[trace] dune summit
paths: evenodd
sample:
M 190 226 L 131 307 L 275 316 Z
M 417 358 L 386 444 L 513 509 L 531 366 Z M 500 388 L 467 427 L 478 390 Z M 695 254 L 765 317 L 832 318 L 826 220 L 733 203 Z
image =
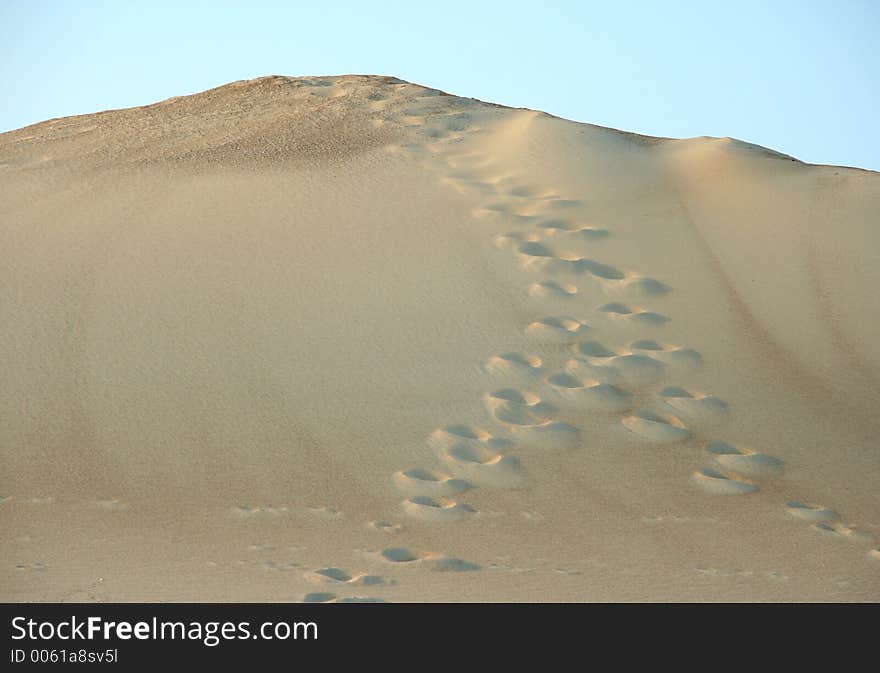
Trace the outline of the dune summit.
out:
M 688 600 L 875 601 L 880 599 L 880 294 L 880 175 L 859 169 L 812 165 L 735 139 L 645 137 L 450 95 L 390 77 L 346 76 L 311 78 L 265 77 L 137 108 L 52 120 L 0 135 L 0 422 L 2 553 L 0 596 L 4 601 L 276 600 L 501 601 Z

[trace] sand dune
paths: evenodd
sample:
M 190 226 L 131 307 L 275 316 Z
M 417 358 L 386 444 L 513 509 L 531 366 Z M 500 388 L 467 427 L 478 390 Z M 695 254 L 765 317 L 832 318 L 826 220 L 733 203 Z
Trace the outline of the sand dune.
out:
M 2 553 L 0 595 L 5 600 L 517 601 L 668 600 L 880 600 L 880 294 L 880 176 L 870 171 L 808 164 L 743 141 L 651 138 L 452 96 L 390 77 L 346 76 L 313 78 L 266 77 L 144 107 L 52 120 L 0 135 L 0 422 Z

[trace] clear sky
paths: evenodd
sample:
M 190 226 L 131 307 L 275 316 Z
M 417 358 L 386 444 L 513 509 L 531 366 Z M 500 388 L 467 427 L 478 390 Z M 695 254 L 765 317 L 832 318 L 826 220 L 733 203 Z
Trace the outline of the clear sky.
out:
M 266 75 L 387 74 L 454 93 L 513 106 L 539 109 L 559 116 L 647 134 L 676 137 L 730 136 L 776 149 L 806 161 L 880 169 L 880 0 L 754 0 L 530 1 L 346 2 L 338 0 L 230 2 L 0 0 L 0 132 L 50 118 L 144 104 L 242 79 Z

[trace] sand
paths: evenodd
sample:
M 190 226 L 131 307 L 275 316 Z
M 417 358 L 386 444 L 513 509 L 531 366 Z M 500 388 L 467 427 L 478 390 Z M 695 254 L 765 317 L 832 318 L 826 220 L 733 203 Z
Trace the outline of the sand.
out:
M 859 169 L 812 165 L 736 139 L 656 139 L 452 96 L 390 77 L 346 76 L 318 78 L 266 77 L 144 107 L 52 120 L 0 135 L 0 520 L 2 527 L 0 599 L 8 601 L 875 601 L 880 599 L 880 229 L 880 174 Z

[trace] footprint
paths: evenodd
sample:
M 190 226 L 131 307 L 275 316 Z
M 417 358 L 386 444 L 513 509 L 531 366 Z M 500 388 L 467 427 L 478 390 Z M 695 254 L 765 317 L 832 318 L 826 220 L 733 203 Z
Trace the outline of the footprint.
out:
M 576 260 L 561 257 L 545 244 L 536 240 L 523 240 L 515 248 L 517 256 L 522 267 L 527 270 L 543 272 L 553 275 L 574 272 Z
M 512 381 L 531 380 L 539 377 L 543 373 L 542 360 L 537 357 L 514 352 L 508 352 L 491 356 L 484 366 L 485 371 L 496 378 L 505 379 Z
M 489 449 L 491 451 L 502 451 L 510 448 L 513 444 L 510 440 L 494 436 L 482 428 L 475 428 L 470 426 L 452 424 L 433 431 L 428 440 L 429 445 L 438 451 L 456 445 L 466 445 Z
M 346 584 L 354 586 L 384 586 L 392 583 L 383 577 L 364 573 L 354 575 L 343 569 L 336 567 L 326 567 L 304 573 L 304 578 L 313 583 L 336 585 L 342 584 Z
M 584 226 L 573 225 L 563 220 L 551 220 L 540 222 L 536 225 L 546 238 L 558 244 L 560 248 L 565 250 L 565 254 L 558 257 L 574 260 L 593 253 L 597 245 L 609 237 L 610 233 L 608 230 Z M 561 268 L 557 271 L 577 272 L 577 266 L 571 265 L 569 269 Z
M 626 429 L 643 439 L 656 444 L 665 444 L 683 441 L 689 438 L 690 432 L 678 418 L 668 415 L 660 415 L 648 410 L 643 410 L 624 417 L 621 422 Z
M 388 563 L 404 566 L 415 566 L 424 567 L 432 571 L 443 572 L 464 572 L 480 570 L 481 566 L 475 563 L 458 558 L 451 557 L 435 553 L 416 553 L 407 548 L 399 547 L 382 549 L 378 554 L 379 558 Z
M 502 184 L 498 184 L 498 192 L 500 196 L 520 199 L 539 198 L 532 195 L 532 191 L 529 187 L 520 186 L 506 187 Z
M 547 383 L 554 392 L 563 402 L 566 406 L 579 410 L 614 412 L 624 411 L 632 406 L 632 396 L 627 392 L 613 384 L 604 383 L 590 379 L 583 381 L 568 373 L 559 373 L 551 376 L 547 379 Z
M 604 280 L 621 280 L 625 278 L 625 274 L 621 271 L 611 266 L 600 263 L 588 258 L 583 257 L 572 262 L 574 273 L 579 274 L 588 274 Z
M 305 578 L 312 582 L 325 583 L 345 583 L 351 581 L 352 577 L 347 571 L 334 567 L 327 567 L 305 573 Z
M 431 570 L 437 572 L 468 572 L 482 569 L 478 564 L 468 561 L 462 559 L 442 556 L 427 556 L 422 562 Z
M 551 236 L 560 235 L 577 235 L 590 240 L 598 240 L 608 237 L 610 233 L 608 230 L 586 226 L 577 225 L 568 220 L 562 219 L 545 219 L 536 223 L 536 227 L 544 231 Z
M 487 410 L 494 420 L 506 426 L 515 435 L 518 445 L 552 449 L 567 449 L 576 447 L 579 443 L 579 431 L 571 425 L 554 420 L 556 409 L 533 394 L 507 388 L 489 393 L 484 399 Z
M 588 326 L 571 317 L 563 316 L 559 317 L 549 317 L 530 323 L 526 328 L 526 335 L 537 342 L 553 344 L 568 344 L 575 343 L 589 330 Z
M 395 472 L 392 477 L 394 483 L 400 491 L 407 495 L 414 496 L 422 496 L 443 497 L 457 494 L 469 489 L 469 484 L 462 480 L 421 468 L 410 468 Z
M 610 233 L 607 229 L 589 227 L 582 227 L 557 233 L 568 246 L 572 244 L 576 246 L 580 243 L 595 243 L 609 237 Z
M 403 509 L 408 516 L 425 521 L 438 522 L 450 522 L 462 520 L 475 513 L 474 509 L 467 505 L 446 499 L 436 500 L 427 496 L 416 496 L 403 501 Z
M 831 522 L 839 519 L 839 514 L 832 510 L 823 506 L 819 505 L 805 503 L 798 501 L 791 501 L 785 504 L 785 509 L 787 513 L 799 519 L 815 523 L 822 522 Z
M 636 340 L 631 343 L 629 347 L 631 351 L 647 353 L 652 357 L 671 366 L 679 367 L 689 370 L 699 369 L 702 365 L 702 357 L 695 349 L 676 346 L 666 346 L 652 340 Z
M 519 253 L 520 248 L 528 243 L 537 243 L 538 239 L 537 236 L 530 234 L 525 234 L 521 232 L 505 232 L 494 237 L 493 242 L 494 247 L 500 250 L 514 250 Z
M 693 481 L 706 492 L 718 495 L 742 495 L 758 491 L 758 486 L 752 482 L 732 472 L 723 472 L 710 468 L 703 468 L 694 472 L 692 476 Z
M 399 524 L 394 523 L 383 520 L 375 520 L 367 523 L 367 527 L 372 530 L 389 534 L 397 533 L 403 530 L 403 526 Z
M 543 200 L 547 199 L 556 200 L 557 196 L 555 192 L 543 188 L 512 184 L 509 179 L 505 179 L 498 181 L 499 192 L 505 196 L 517 198 L 536 200 Z
M 555 298 L 568 299 L 574 297 L 578 292 L 578 288 L 574 285 L 569 283 L 552 281 L 543 281 L 532 284 L 528 289 L 528 294 L 533 297 L 544 299 L 549 298 Z
M 325 592 L 312 592 L 304 595 L 302 602 L 305 603 L 326 603 L 333 602 L 336 598 L 336 594 Z
M 635 276 L 626 277 L 614 286 L 607 286 L 620 294 L 637 299 L 650 299 L 660 297 L 670 292 L 671 288 L 667 285 L 653 278 L 634 275 Z
M 838 522 L 821 522 L 812 524 L 812 528 L 823 533 L 844 539 L 850 540 L 856 542 L 862 542 L 867 541 L 869 537 L 854 527 L 845 525 Z
M 541 241 L 522 237 L 517 244 L 510 240 L 510 246 L 515 249 L 521 265 L 526 269 L 546 273 L 552 275 L 562 275 L 566 274 L 579 276 L 588 275 L 607 281 L 617 281 L 625 278 L 624 272 L 586 257 L 580 257 L 573 253 L 564 254 L 556 251 Z M 500 245 L 496 238 L 496 246 Z
M 681 387 L 673 386 L 663 389 L 659 394 L 660 400 L 669 407 L 681 418 L 693 426 L 706 427 L 716 425 L 722 421 L 728 410 L 727 404 L 715 396 L 693 393 Z
M 670 321 L 669 317 L 653 312 L 631 308 L 626 305 L 619 302 L 612 302 L 598 307 L 597 311 L 606 314 L 609 318 L 620 321 L 624 321 L 629 324 L 643 326 L 660 326 Z
M 610 366 L 619 372 L 624 384 L 635 387 L 641 387 L 658 382 L 666 375 L 666 366 L 661 362 L 651 357 L 636 353 L 629 353 L 622 355 L 618 355 L 610 360 Z
M 607 348 L 598 341 L 589 340 L 581 342 L 574 346 L 574 352 L 578 355 L 590 358 L 604 359 L 613 358 L 619 354 Z
M 512 388 L 505 388 L 488 393 L 483 399 L 487 410 L 494 419 L 505 425 L 522 426 L 536 425 L 545 422 L 554 418 L 557 410 L 551 405 L 543 401 L 534 394 Z
M 494 452 L 483 444 L 459 442 L 442 448 L 438 451 L 438 456 L 452 473 L 475 485 L 508 488 L 520 485 L 524 479 L 519 461 L 514 457 Z
M 778 477 L 784 472 L 784 462 L 769 455 L 756 452 L 749 449 L 734 446 L 726 442 L 715 441 L 707 443 L 706 450 L 711 456 L 713 461 L 721 468 L 731 470 L 746 477 L 758 479 Z
M 583 380 L 594 380 L 604 383 L 635 388 L 641 388 L 657 383 L 665 376 L 667 368 L 665 364 L 649 356 L 635 353 L 629 353 L 620 355 L 597 357 L 578 357 L 568 360 L 565 365 L 566 372 Z
M 420 557 L 408 549 L 403 547 L 394 547 L 390 548 L 385 548 L 379 552 L 379 556 L 384 560 L 390 563 L 401 564 L 411 563 L 420 560 Z

